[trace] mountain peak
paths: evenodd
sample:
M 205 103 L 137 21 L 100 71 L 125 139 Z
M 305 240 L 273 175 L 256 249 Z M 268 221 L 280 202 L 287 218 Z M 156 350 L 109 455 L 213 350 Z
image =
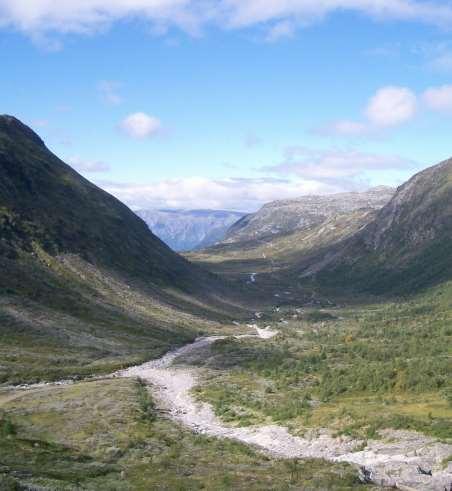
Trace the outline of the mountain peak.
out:
M 19 138 L 25 138 L 31 140 L 33 143 L 44 146 L 43 140 L 29 127 L 23 123 L 15 117 L 10 115 L 0 115 L 0 135 L 4 134 L 13 139 L 16 140 Z

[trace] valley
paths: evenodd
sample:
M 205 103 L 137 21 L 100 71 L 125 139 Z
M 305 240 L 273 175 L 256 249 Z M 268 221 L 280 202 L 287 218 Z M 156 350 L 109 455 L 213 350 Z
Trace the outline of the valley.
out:
M 123 204 L 85 179 L 50 152 L 38 135 L 14 117 L 1 116 L 0 127 L 0 490 L 171 490 L 209 489 L 344 490 L 385 488 L 443 491 L 452 485 L 452 282 L 449 248 L 452 160 L 423 171 L 395 191 L 384 187 L 364 192 L 304 198 L 265 205 L 263 234 L 257 234 L 260 213 L 240 219 L 221 243 L 182 256 L 175 253 L 153 234 L 144 222 Z M 291 218 L 276 228 L 281 219 L 280 206 Z

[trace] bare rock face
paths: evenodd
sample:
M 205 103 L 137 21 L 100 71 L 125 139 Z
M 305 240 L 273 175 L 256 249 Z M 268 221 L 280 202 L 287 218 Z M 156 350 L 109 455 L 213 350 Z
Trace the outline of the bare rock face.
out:
M 321 196 L 306 196 L 293 200 L 285 200 L 272 202 L 261 208 L 258 212 L 245 216 L 230 228 L 224 241 L 226 243 L 231 243 L 254 240 L 270 236 L 304 229 L 319 224 L 336 215 L 348 213 L 364 208 L 378 210 L 388 203 L 395 191 L 392 187 L 380 186 L 361 193 L 357 192 L 343 193 Z

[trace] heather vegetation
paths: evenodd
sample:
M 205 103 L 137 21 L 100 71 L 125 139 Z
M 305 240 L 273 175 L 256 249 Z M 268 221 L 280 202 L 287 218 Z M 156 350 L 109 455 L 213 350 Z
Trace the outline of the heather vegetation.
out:
M 194 434 L 156 414 L 150 394 L 142 384 L 131 380 L 116 380 L 85 382 L 58 388 L 43 388 L 25 392 L 0 391 L 0 490 L 5 491 L 20 489 L 57 489 L 62 491 L 78 489 L 94 490 L 143 490 L 158 489 L 167 490 L 236 489 L 259 490 L 266 489 L 289 490 L 301 489 L 320 490 L 328 489 L 341 490 L 363 489 L 351 467 L 343 464 L 332 465 L 322 461 L 274 460 L 234 441 L 222 441 Z
M 290 424 L 296 432 L 312 427 L 327 426 L 337 432 L 372 438 L 380 428 L 412 429 L 444 439 L 452 439 L 452 382 L 451 378 L 452 320 L 452 285 L 448 284 L 407 301 L 325 311 L 306 311 L 297 318 L 279 325 L 280 334 L 264 345 L 252 339 L 226 339 L 215 342 L 208 366 L 217 369 L 210 372 L 202 387 L 198 389 L 198 397 L 211 402 L 222 419 L 239 424 L 251 424 L 255 421 L 276 421 Z

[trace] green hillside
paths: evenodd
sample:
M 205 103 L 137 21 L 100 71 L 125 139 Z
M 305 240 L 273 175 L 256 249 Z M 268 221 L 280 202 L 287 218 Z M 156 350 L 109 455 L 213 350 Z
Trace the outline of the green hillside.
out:
M 227 321 L 233 315 L 240 315 L 241 311 L 231 300 L 230 290 L 215 276 L 193 265 L 172 251 L 150 232 L 144 222 L 120 202 L 85 179 L 51 153 L 37 135 L 15 118 L 2 115 L 0 122 L 0 277 L 0 382 L 18 382 L 94 373 L 159 355 L 171 346 L 193 339 L 200 331 L 217 328 L 217 321 Z
M 409 294 L 452 278 L 452 160 L 448 160 L 423 171 L 413 177 L 399 189 L 393 198 L 376 216 L 374 220 L 351 238 L 328 253 L 332 259 L 327 261 L 320 255 L 305 268 L 304 275 L 314 272 L 317 281 L 324 285 L 360 290 L 379 294 Z

